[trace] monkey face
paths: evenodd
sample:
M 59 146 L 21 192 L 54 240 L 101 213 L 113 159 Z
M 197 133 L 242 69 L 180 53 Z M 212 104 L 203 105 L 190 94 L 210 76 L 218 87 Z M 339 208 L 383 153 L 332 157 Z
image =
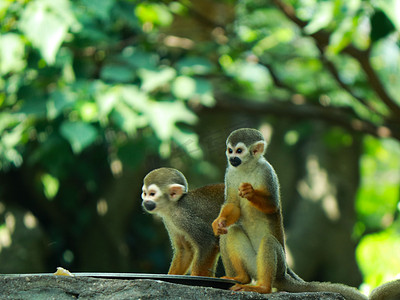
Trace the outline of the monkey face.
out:
M 245 144 L 241 143 L 237 143 L 237 144 L 233 146 L 229 143 L 227 147 L 226 155 L 229 162 L 233 167 L 237 167 L 248 160 L 249 152 Z
M 171 184 L 167 186 L 164 186 L 164 190 L 155 184 L 150 184 L 149 186 L 143 185 L 142 190 L 142 196 L 141 194 L 143 200 L 142 205 L 145 210 L 150 213 L 159 213 L 164 209 L 180 199 L 182 195 L 186 192 L 186 187 L 182 185 L 178 184 Z
M 141 196 L 143 200 L 142 205 L 142 206 L 147 212 L 152 213 L 153 213 L 162 206 L 163 199 L 162 198 L 163 193 L 162 192 L 158 186 L 154 184 L 152 184 L 148 187 L 144 185 L 142 188 L 142 194 Z

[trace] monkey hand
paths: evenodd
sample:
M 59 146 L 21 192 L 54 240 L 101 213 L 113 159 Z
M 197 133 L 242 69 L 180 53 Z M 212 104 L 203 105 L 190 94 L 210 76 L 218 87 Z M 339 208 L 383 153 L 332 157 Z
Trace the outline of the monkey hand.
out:
M 250 202 L 253 197 L 254 197 L 255 193 L 253 186 L 249 183 L 241 183 L 239 187 L 239 195 L 240 197 L 248 199 Z
M 228 230 L 227 229 L 227 221 L 225 217 L 220 217 L 216 219 L 215 219 L 213 223 L 212 224 L 213 231 L 216 236 L 223 235 L 223 234 L 227 234 Z

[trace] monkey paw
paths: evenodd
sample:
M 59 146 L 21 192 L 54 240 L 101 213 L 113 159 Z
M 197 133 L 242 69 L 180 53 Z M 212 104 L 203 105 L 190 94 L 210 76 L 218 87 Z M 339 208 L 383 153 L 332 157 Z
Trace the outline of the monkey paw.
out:
M 241 183 L 239 187 L 239 196 L 243 198 L 245 198 L 249 200 L 254 197 L 254 190 L 253 186 L 249 183 Z
M 216 236 L 222 235 L 227 233 L 228 232 L 226 222 L 226 218 L 217 218 L 212 224 L 213 231 Z

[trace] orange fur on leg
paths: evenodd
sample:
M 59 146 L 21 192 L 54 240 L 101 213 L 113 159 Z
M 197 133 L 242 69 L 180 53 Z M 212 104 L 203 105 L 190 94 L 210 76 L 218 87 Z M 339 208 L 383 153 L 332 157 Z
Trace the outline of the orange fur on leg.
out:
M 205 276 L 210 277 L 214 273 L 216 258 L 219 252 L 219 248 L 217 245 L 213 250 L 212 252 L 207 255 L 199 253 L 196 253 L 195 256 L 192 268 L 191 275 L 192 276 Z M 202 256 L 206 257 L 204 259 L 200 260 L 199 261 L 199 257 L 204 257 Z
M 177 237 L 175 241 L 175 251 L 168 274 L 173 275 L 179 275 L 186 274 L 189 268 L 193 258 L 193 250 L 190 245 L 184 238 L 185 237 Z

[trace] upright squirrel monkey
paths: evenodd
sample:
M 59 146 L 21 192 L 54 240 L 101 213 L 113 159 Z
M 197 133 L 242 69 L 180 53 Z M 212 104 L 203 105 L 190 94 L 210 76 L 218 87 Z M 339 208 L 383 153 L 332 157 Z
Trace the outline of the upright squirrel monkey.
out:
M 182 173 L 175 169 L 169 168 L 161 168 L 154 170 L 147 174 L 144 180 L 142 198 L 143 200 L 142 205 L 145 210 L 150 213 L 159 215 L 162 219 L 169 235 L 174 252 L 173 257 L 168 274 L 183 275 L 187 273 L 191 266 L 191 276 L 214 276 L 217 258 L 219 253 L 219 238 L 214 235 L 211 225 L 212 221 L 217 217 L 220 209 L 224 201 L 224 184 L 219 184 L 211 185 L 196 189 L 192 191 L 188 191 L 188 185 L 186 179 Z
M 244 128 L 232 132 L 227 139 L 226 143 L 227 147 L 226 154 L 228 161 L 225 177 L 225 202 L 218 217 L 212 224 L 215 235 L 221 235 L 220 242 L 221 257 L 226 271 L 226 277 L 242 282 L 231 288 L 237 291 L 253 291 L 261 293 L 270 293 L 273 287 L 281 291 L 294 292 L 316 291 L 339 292 L 347 299 L 365 300 L 367 298 L 356 290 L 345 285 L 315 282 L 305 282 L 299 277 L 287 266 L 285 254 L 285 247 L 278 178 L 273 168 L 263 156 L 266 149 L 266 143 L 259 130 Z M 248 285 L 252 280 L 256 280 L 256 285 Z

